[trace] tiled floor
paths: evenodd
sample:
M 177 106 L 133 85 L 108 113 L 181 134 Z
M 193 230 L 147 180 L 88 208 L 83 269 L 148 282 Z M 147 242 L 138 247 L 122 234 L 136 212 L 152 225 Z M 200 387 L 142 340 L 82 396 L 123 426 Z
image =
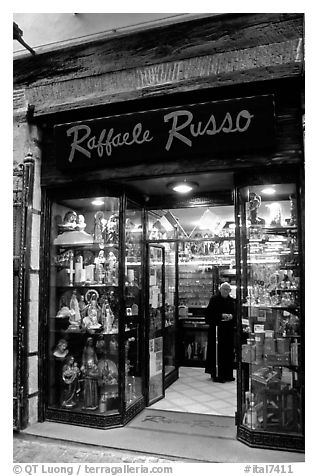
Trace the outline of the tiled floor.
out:
M 151 408 L 156 409 L 185 412 L 217 415 L 234 416 L 236 407 L 236 382 L 216 383 L 212 381 L 209 375 L 205 373 L 203 368 L 179 367 L 179 379 L 168 388 L 165 393 L 165 398 L 155 403 Z

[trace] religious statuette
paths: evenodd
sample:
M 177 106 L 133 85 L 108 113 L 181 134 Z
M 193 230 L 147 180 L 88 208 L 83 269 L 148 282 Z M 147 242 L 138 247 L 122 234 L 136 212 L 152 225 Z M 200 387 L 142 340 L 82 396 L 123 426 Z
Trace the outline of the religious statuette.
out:
M 72 296 L 70 302 L 70 311 L 71 315 L 69 319 L 70 324 L 68 328 L 68 330 L 73 331 L 78 331 L 80 328 L 81 320 L 81 316 L 79 307 L 79 303 L 76 296 L 76 291 L 73 291 Z
M 80 373 L 78 366 L 71 354 L 65 359 L 65 363 L 62 369 L 62 378 L 64 385 L 62 399 L 62 408 L 71 408 L 75 407 L 77 403 L 77 399 L 79 391 L 79 384 L 78 380 Z
M 105 297 L 102 306 L 102 324 L 104 329 L 104 333 L 108 333 L 106 334 L 112 333 L 112 328 L 114 320 L 114 315 L 109 304 L 108 299 L 105 295 Z
M 67 347 L 68 347 L 68 342 L 64 339 L 63 338 L 58 341 L 58 342 L 55 349 L 54 348 L 53 355 L 58 359 L 63 359 L 68 355 L 69 351 Z
M 93 294 L 90 302 L 87 309 L 87 316 L 85 316 L 83 320 L 83 324 L 87 329 L 91 329 L 93 330 L 101 328 L 101 324 L 99 322 L 99 317 L 100 311 L 99 307 L 97 303 L 96 296 L 97 295 Z

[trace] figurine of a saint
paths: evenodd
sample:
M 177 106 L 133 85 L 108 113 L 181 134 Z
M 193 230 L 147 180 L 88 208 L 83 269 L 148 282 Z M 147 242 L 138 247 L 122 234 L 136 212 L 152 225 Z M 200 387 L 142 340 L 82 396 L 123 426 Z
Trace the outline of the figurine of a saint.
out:
M 293 193 L 289 195 L 290 205 L 290 214 L 291 212 L 290 225 L 292 225 L 293 226 L 297 224 L 297 208 L 296 197 L 294 193 Z
M 101 211 L 97 211 L 94 217 L 95 221 L 94 230 L 94 241 L 98 243 L 103 244 L 104 242 L 103 236 L 104 220 L 104 213 Z
M 109 359 L 104 356 L 98 363 L 98 373 L 99 377 L 98 379 L 98 383 L 100 387 L 100 407 L 101 411 L 104 406 L 106 411 L 107 405 L 110 398 L 114 398 L 118 397 L 118 370 L 116 365 L 113 361 Z
M 77 223 L 75 229 L 76 231 L 80 232 L 84 239 L 89 237 L 89 239 L 92 239 L 92 236 L 88 233 L 85 231 L 86 225 L 84 216 L 80 214 L 81 215 L 78 215 Z
M 106 269 L 107 277 L 107 283 L 114 285 L 118 285 L 118 261 L 116 256 L 111 250 L 108 254 L 107 259 L 107 265 Z
M 118 242 L 119 236 L 119 216 L 115 214 L 112 214 L 107 221 L 106 231 L 107 235 L 106 239 L 106 243 L 114 243 Z
M 99 307 L 98 307 L 95 295 L 93 295 L 87 309 L 87 314 L 83 319 L 83 325 L 88 329 L 95 330 L 101 328 L 101 325 L 98 318 L 99 317 L 100 311 Z
M 98 355 L 102 357 L 106 355 L 106 343 L 103 335 L 99 335 L 96 342 L 96 351 Z
M 90 410 L 97 410 L 99 401 L 98 394 L 98 379 L 99 375 L 98 368 L 96 364 L 93 359 L 89 359 L 83 371 L 84 383 L 83 393 L 84 399 L 84 404 L 83 409 Z
M 94 264 L 104 265 L 106 260 L 104 250 L 100 250 L 97 257 L 96 257 L 94 261 L 96 263 Z
M 70 210 L 64 214 L 63 222 L 59 227 L 61 231 L 73 230 L 76 229 L 77 225 L 77 214 L 75 211 L 71 210 Z
M 65 359 L 69 352 L 68 348 L 68 343 L 65 338 L 64 340 L 63 338 L 59 340 L 53 352 L 53 356 L 59 360 Z
M 72 296 L 70 302 L 70 312 L 71 314 L 69 320 L 70 324 L 68 328 L 68 330 L 79 330 L 81 322 L 81 316 L 79 307 L 79 303 L 76 296 L 76 291 L 73 291 Z
M 112 332 L 112 328 L 114 320 L 114 315 L 109 303 L 107 296 L 105 294 L 102 306 L 102 324 L 104 329 L 104 333 L 108 334 Z
M 265 221 L 262 217 L 258 217 L 258 211 L 261 205 L 261 196 L 255 193 L 256 192 L 253 192 L 249 193 L 249 220 L 251 225 L 265 225 Z
M 95 267 L 96 265 L 95 272 L 95 278 L 98 284 L 102 284 L 104 279 L 105 273 L 104 265 L 106 261 L 104 250 L 100 250 L 98 256 L 94 259 Z
M 82 359 L 82 363 L 81 370 L 83 371 L 87 367 L 88 363 L 89 360 L 93 360 L 93 362 L 97 364 L 98 359 L 95 351 L 93 343 L 93 339 L 92 337 L 88 337 L 86 343 L 86 344 L 83 350 Z
M 118 341 L 116 336 L 114 335 L 113 334 L 109 342 L 109 353 L 112 358 L 118 359 Z
M 86 227 L 85 219 L 83 215 L 78 215 L 77 226 L 78 231 L 84 231 L 84 230 Z
M 97 366 L 99 371 L 99 377 L 101 380 L 101 384 L 104 385 L 117 385 L 118 381 L 118 372 L 117 365 L 111 360 L 105 357 L 101 359 L 100 359 Z
M 75 211 L 69 210 L 65 215 L 62 224 L 58 225 L 59 235 L 54 239 L 53 244 L 68 244 L 89 243 L 93 243 L 93 237 L 89 234 L 84 231 L 85 226 L 86 228 L 85 220 L 83 215 L 78 215 Z
M 78 384 L 78 378 L 80 374 L 80 371 L 77 364 L 74 359 L 73 355 L 69 355 L 66 359 L 64 365 L 62 369 L 62 379 L 64 386 L 63 390 L 62 403 L 62 407 L 66 408 L 70 408 L 75 407 L 77 403 L 76 400 L 77 394 L 79 389 Z
M 78 305 L 79 305 L 79 309 L 82 320 L 83 319 L 85 315 L 85 312 L 88 306 L 85 301 L 84 295 L 80 295 L 80 299 Z
M 281 226 L 281 219 L 282 213 L 281 206 L 278 202 L 274 202 L 269 204 L 268 203 L 267 207 L 269 210 L 269 215 L 267 220 L 268 222 L 268 226 Z

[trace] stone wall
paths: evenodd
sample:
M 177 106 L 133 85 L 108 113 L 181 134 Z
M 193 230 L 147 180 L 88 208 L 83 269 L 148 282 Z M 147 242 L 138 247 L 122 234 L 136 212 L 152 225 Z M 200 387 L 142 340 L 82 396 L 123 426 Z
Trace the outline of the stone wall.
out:
M 29 124 L 27 120 L 27 105 L 21 101 L 19 107 L 15 108 L 13 120 L 13 168 L 17 167 L 19 164 L 23 164 L 26 157 L 32 157 L 34 161 L 34 166 L 33 187 L 29 188 L 28 193 L 30 194 L 31 200 L 25 228 L 27 237 L 30 237 L 30 241 L 26 243 L 25 262 L 27 266 L 25 273 L 28 285 L 22 310 L 22 315 L 21 324 L 25 327 L 24 342 L 24 346 L 22 349 L 22 358 L 26 359 L 26 375 L 20 376 L 25 385 L 24 402 L 27 406 L 24 412 L 24 416 L 29 424 L 38 421 L 38 394 L 39 390 L 38 373 L 38 347 L 39 337 L 38 333 L 39 323 L 39 286 L 40 252 L 41 210 L 41 190 L 40 185 L 41 163 L 41 151 L 39 129 L 34 125 Z

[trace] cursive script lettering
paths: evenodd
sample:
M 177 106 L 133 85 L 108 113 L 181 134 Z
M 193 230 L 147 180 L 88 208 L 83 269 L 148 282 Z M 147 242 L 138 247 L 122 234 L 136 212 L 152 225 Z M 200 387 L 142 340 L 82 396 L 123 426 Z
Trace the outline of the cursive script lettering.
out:
M 114 128 L 110 128 L 109 130 L 103 129 L 99 135 L 100 136 L 91 136 L 91 128 L 85 124 L 73 126 L 67 130 L 67 136 L 72 136 L 71 149 L 69 157 L 69 162 L 73 161 L 76 151 L 81 153 L 86 157 L 91 158 L 91 151 L 96 150 L 99 157 L 103 157 L 105 152 L 107 156 L 111 156 L 114 148 L 136 144 L 140 145 L 153 140 L 148 129 L 143 130 L 141 123 L 137 123 L 130 132 L 119 133 L 115 134 Z
M 192 146 L 192 141 L 190 137 L 195 138 L 199 136 L 207 135 L 212 136 L 224 132 L 222 133 L 244 132 L 248 129 L 254 116 L 246 110 L 241 110 L 237 115 L 234 122 L 231 113 L 227 112 L 218 128 L 217 123 L 214 115 L 212 113 L 205 125 L 200 121 L 193 123 L 193 115 L 190 111 L 184 110 L 180 110 L 178 111 L 174 111 L 164 116 L 164 121 L 167 122 L 171 120 L 172 124 L 170 129 L 168 139 L 165 148 L 168 152 L 173 144 L 174 139 L 178 139 L 185 144 L 190 147 Z M 188 136 L 186 135 L 186 129 L 189 125 Z
M 159 129 L 158 143 L 165 132 L 164 142 L 163 146 L 167 152 L 170 150 L 175 142 L 184 144 L 191 148 L 195 139 L 199 140 L 201 136 L 215 136 L 219 134 L 243 133 L 248 130 L 254 117 L 247 109 L 243 109 L 238 112 L 224 112 L 221 117 L 212 113 L 206 116 L 204 120 L 198 120 L 194 113 L 186 109 L 180 109 L 168 113 L 163 116 L 164 122 L 168 124 L 164 129 L 169 129 L 167 132 L 163 130 L 164 126 L 156 123 L 155 127 Z M 150 142 L 154 139 L 149 130 L 140 122 L 131 125 L 129 130 L 117 130 L 113 127 L 104 128 L 97 131 L 93 129 L 87 124 L 77 124 L 70 127 L 65 131 L 70 140 L 70 151 L 68 160 L 71 164 L 75 158 L 110 157 L 114 154 L 115 149 L 119 149 L 124 146 L 129 147 L 142 145 Z M 124 128 L 124 126 L 119 124 L 118 127 Z
M 72 162 L 74 158 L 75 152 L 76 150 L 80 152 L 89 158 L 91 157 L 91 153 L 84 148 L 80 145 L 85 139 L 89 137 L 91 130 L 88 126 L 84 125 L 79 125 L 81 126 L 76 126 L 72 127 L 66 131 L 68 137 L 69 136 L 74 133 L 73 141 L 71 145 L 71 151 L 69 157 L 69 162 Z M 81 131 L 85 131 L 84 135 L 83 136 L 79 138 L 79 132 Z

